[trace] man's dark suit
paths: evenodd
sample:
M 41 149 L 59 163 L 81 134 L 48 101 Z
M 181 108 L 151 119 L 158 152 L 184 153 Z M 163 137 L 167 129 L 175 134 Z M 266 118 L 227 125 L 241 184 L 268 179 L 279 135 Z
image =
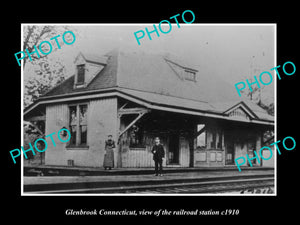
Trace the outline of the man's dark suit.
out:
M 162 173 L 162 162 L 165 155 L 164 149 L 162 145 L 160 144 L 156 145 L 154 145 L 151 152 L 153 153 L 153 159 L 155 163 L 155 171 L 156 175 L 158 175 L 158 171 L 161 175 Z M 158 170 L 158 165 L 159 166 L 159 172 Z

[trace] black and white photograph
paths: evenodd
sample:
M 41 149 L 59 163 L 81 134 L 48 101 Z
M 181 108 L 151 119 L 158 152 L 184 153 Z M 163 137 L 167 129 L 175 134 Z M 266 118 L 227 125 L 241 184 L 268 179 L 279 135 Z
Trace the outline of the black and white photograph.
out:
M 31 2 L 14 3 L 5 7 L 6 13 L 2 13 L 3 60 L 2 87 L 2 167 L 3 220 L 11 223 L 34 224 L 148 224 L 227 224 L 245 223 L 272 224 L 281 221 L 297 221 L 298 207 L 292 202 L 297 202 L 298 151 L 296 142 L 298 133 L 297 86 L 297 7 L 294 3 L 240 2 L 197 2 L 194 6 L 180 2 L 165 4 L 150 2 L 46 2 Z
M 22 49 L 16 56 L 16 66 L 20 66 L 22 73 L 22 115 L 22 151 L 11 152 L 12 159 L 21 165 L 21 196 L 216 196 L 277 196 L 277 156 L 276 141 L 276 83 L 280 82 L 277 77 L 276 45 L 277 27 L 275 23 L 248 24 L 238 23 L 210 24 L 188 23 L 165 23 L 153 24 L 148 23 L 130 24 L 50 24 L 21 24 Z M 281 61 L 280 73 L 292 74 L 294 63 Z M 287 137 L 282 142 L 287 150 L 291 149 L 294 139 Z

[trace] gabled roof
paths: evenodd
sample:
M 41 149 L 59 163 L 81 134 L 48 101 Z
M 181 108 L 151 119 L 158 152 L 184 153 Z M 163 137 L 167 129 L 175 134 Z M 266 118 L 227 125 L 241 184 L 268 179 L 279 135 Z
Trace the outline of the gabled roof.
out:
M 205 74 L 198 70 L 196 77 L 197 82 L 183 81 L 174 72 L 167 62 L 167 60 L 174 63 L 183 64 L 182 66 L 197 71 L 198 69 L 191 66 L 179 59 L 169 54 L 161 54 L 147 53 L 135 51 L 124 51 L 121 49 L 116 49 L 104 55 L 106 56 L 107 63 L 105 67 L 93 80 L 86 88 L 78 90 L 74 89 L 68 82 L 73 83 L 74 79 L 70 78 L 44 95 L 44 97 L 72 93 L 80 91 L 87 91 L 106 88 L 119 87 L 143 91 L 149 92 L 153 92 L 158 94 L 192 99 L 198 101 L 211 102 L 220 100 L 220 97 L 227 100 L 231 100 L 237 97 L 234 88 L 228 85 L 213 74 Z
M 76 94 L 91 93 L 108 89 L 114 89 L 151 103 L 165 105 L 169 107 L 183 107 L 187 109 L 213 113 L 217 113 L 226 115 L 226 111 L 240 103 L 249 110 L 249 114 L 255 115 L 255 119 L 274 121 L 273 117 L 267 114 L 267 112 L 254 103 L 244 101 L 241 103 L 241 99 L 237 95 L 233 85 L 228 85 L 225 81 L 213 74 L 206 74 L 199 68 L 189 65 L 181 60 L 169 54 L 161 54 L 147 53 L 139 51 L 131 51 L 119 49 L 115 49 L 101 57 L 90 55 L 84 55 L 85 59 L 94 62 L 106 63 L 105 66 L 86 87 L 78 89 L 74 88 L 74 76 L 72 76 L 50 91 L 40 98 L 40 100 L 74 96 Z M 177 64 L 184 68 L 188 68 L 196 72 L 196 82 L 180 79 L 175 73 L 168 63 L 169 62 Z
M 84 58 L 87 62 L 90 62 L 98 64 L 106 65 L 107 63 L 107 57 L 103 56 L 96 55 L 91 53 L 83 52 L 85 53 L 80 53 Z
M 256 104 L 251 101 L 247 99 L 243 99 L 241 100 L 237 100 L 220 102 L 216 102 L 212 104 L 216 110 L 221 111 L 225 114 L 227 114 L 232 110 L 241 107 L 245 109 L 248 114 L 253 116 L 253 118 L 259 119 L 261 120 L 274 121 L 274 117 L 270 115 L 262 108 Z
M 59 95 L 63 95 L 70 94 L 78 92 L 96 90 L 109 88 L 118 86 L 117 85 L 117 70 L 118 54 L 114 52 L 111 53 L 111 54 L 107 56 L 106 61 L 106 65 L 100 73 L 96 75 L 96 76 L 93 80 L 87 87 L 78 89 L 74 88 L 74 75 L 70 77 L 60 84 L 52 89 L 44 95 L 41 97 L 50 97 L 50 96 L 54 97 Z M 94 56 L 93 60 L 96 60 Z

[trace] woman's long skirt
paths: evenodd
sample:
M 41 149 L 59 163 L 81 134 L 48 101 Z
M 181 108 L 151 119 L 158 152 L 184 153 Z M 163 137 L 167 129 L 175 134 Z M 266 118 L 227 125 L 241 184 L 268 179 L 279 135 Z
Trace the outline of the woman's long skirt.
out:
M 103 167 L 106 168 L 104 167 L 109 167 L 113 168 L 114 166 L 114 152 L 112 148 L 107 148 L 104 157 Z

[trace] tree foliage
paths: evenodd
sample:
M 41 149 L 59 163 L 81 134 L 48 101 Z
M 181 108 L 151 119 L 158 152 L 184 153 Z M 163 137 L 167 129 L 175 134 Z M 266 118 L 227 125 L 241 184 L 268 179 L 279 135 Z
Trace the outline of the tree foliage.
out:
M 35 46 L 38 48 L 41 42 L 44 41 L 49 41 L 55 43 L 55 40 L 50 41 L 50 37 L 51 38 L 58 35 L 62 36 L 62 34 L 66 31 L 71 30 L 71 27 L 67 26 L 60 26 L 48 25 L 44 26 L 32 25 L 27 25 L 29 26 L 24 26 L 23 39 L 24 40 L 23 45 L 23 52 L 26 52 L 26 48 L 30 53 L 35 50 L 34 47 Z M 33 62 L 37 59 L 45 58 L 49 55 L 46 55 L 40 54 L 40 57 L 37 56 L 37 54 L 32 54 L 31 57 L 33 60 Z M 23 60 L 24 66 L 28 62 L 29 58 L 25 57 Z M 52 52 L 57 50 L 58 46 L 55 44 L 52 45 L 53 49 Z M 50 46 L 44 45 L 43 44 L 42 49 L 46 52 L 47 52 L 47 48 Z M 60 46 L 63 46 L 64 44 L 60 37 L 58 39 Z
M 23 51 L 26 52 L 26 48 L 30 52 L 34 52 L 34 45 L 38 48 L 42 41 L 49 41 L 52 45 L 52 50 L 51 54 L 47 55 L 40 54 L 40 58 L 35 54 L 31 54 L 32 60 L 31 62 L 28 57 L 23 58 L 24 72 L 24 105 L 25 107 L 29 105 L 35 101 L 38 97 L 44 94 L 52 88 L 62 82 L 65 78 L 65 66 L 62 62 L 62 59 L 57 54 L 53 58 L 53 52 L 57 51 L 58 47 L 54 39 L 50 41 L 50 37 L 51 38 L 58 35 L 62 36 L 65 31 L 74 30 L 74 27 L 48 25 L 44 26 L 31 25 L 27 26 L 24 26 L 23 37 Z M 49 46 L 45 44 L 41 47 L 44 52 L 49 52 Z M 61 48 L 64 44 L 61 37 L 57 39 Z
M 45 61 L 43 60 L 36 65 L 35 65 L 33 70 L 34 76 L 28 77 L 30 78 L 24 79 L 24 103 L 25 107 L 30 104 L 37 100 L 38 97 L 44 94 L 52 88 L 59 84 L 60 83 L 65 80 L 64 74 L 65 68 L 63 64 L 59 62 Z

